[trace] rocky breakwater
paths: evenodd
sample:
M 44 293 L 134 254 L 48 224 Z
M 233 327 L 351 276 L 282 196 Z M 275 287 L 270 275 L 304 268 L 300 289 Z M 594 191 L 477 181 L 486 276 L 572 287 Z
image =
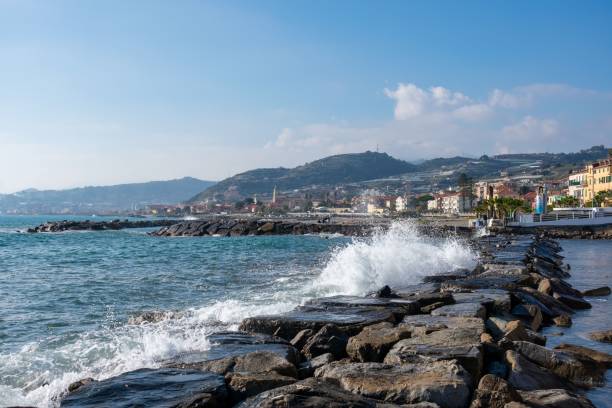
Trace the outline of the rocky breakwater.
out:
M 68 220 L 48 222 L 27 230 L 28 233 L 45 233 L 54 232 L 77 231 L 91 231 L 118 230 L 130 228 L 147 228 L 168 226 L 176 224 L 176 220 L 163 219 L 155 220 L 141 220 L 135 221 L 115 219 L 111 221 L 92 221 L 88 220 L 78 221 Z
M 354 236 L 362 236 L 372 231 L 374 225 L 363 223 L 337 223 L 310 221 L 286 220 L 237 219 L 225 218 L 207 220 L 183 221 L 160 229 L 151 233 L 151 235 L 168 237 L 175 236 L 238 236 L 261 235 L 294 235 L 327 233 L 332 234 L 340 234 Z
M 473 271 L 451 271 L 447 275 L 427 276 L 422 284 L 393 288 L 386 287 L 367 297 L 339 296 L 315 299 L 285 314 L 250 317 L 243 321 L 238 332 L 219 332 L 209 338 L 213 346 L 208 350 L 184 354 L 162 364 L 162 368 L 138 370 L 100 381 L 86 379 L 73 384 L 61 404 L 66 407 L 127 406 L 168 407 L 366 407 L 475 408 L 568 407 L 589 408 L 594 406 L 584 395 L 584 390 L 603 385 L 605 371 L 612 366 L 612 356 L 580 346 L 564 345 L 554 349 L 545 348 L 546 338 L 537 331 L 544 325 L 570 325 L 573 310 L 589 307 L 582 295 L 563 280 L 568 274 L 555 241 L 522 235 L 517 237 L 499 236 L 479 239 L 476 244 L 481 250 L 482 263 Z

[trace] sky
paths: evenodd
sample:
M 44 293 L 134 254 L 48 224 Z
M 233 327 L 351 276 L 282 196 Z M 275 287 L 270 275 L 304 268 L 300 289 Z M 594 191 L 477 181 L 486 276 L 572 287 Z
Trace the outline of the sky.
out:
M 333 154 L 380 150 L 407 161 L 459 155 L 478 157 L 483 154 L 574 151 L 600 144 L 612 146 L 612 1 L 299 1 L 60 1 L 0 0 L 0 194 L 31 188 L 45 189 L 169 179 L 190 176 L 216 181 L 256 167 L 294 166 Z

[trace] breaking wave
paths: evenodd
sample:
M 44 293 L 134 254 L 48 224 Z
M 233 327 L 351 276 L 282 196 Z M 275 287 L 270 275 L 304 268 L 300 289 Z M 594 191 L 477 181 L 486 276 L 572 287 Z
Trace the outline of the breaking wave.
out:
M 331 294 L 340 294 L 363 295 L 386 285 L 393 287 L 401 287 L 419 282 L 423 276 L 443 273 L 462 268 L 473 268 L 476 264 L 476 254 L 457 238 L 437 239 L 428 238 L 420 235 L 414 222 L 397 222 L 392 224 L 388 230 L 376 232 L 371 239 L 354 242 L 347 246 L 334 251 L 331 258 L 315 282 L 315 286 Z

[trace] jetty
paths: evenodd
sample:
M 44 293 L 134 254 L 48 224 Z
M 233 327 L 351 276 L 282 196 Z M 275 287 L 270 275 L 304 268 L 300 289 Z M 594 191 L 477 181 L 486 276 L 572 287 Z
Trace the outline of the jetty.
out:
M 558 242 L 535 235 L 500 234 L 475 239 L 472 244 L 480 253 L 480 263 L 472 270 L 455 270 L 443 275 L 426 276 L 420 284 L 391 288 L 387 286 L 366 296 L 338 296 L 314 299 L 285 314 L 254 316 L 243 320 L 238 331 L 222 331 L 209 336 L 211 348 L 182 354 L 151 368 L 145 368 L 103 380 L 83 379 L 71 385 L 61 402 L 62 407 L 127 406 L 168 407 L 359 407 L 480 408 L 569 407 L 592 408 L 592 404 L 584 395 L 585 390 L 603 385 L 606 370 L 612 366 L 612 356 L 580 346 L 565 344 L 552 349 L 546 347 L 546 338 L 538 331 L 544 326 L 554 325 L 564 327 L 571 325 L 574 311 L 592 307 L 583 294 L 566 283 L 570 269 L 565 265 Z M 596 293 L 609 294 L 609 288 L 598 288 Z
M 27 233 L 50 233 L 72 231 L 93 231 L 116 230 L 131 228 L 147 228 L 169 226 L 177 223 L 177 220 L 165 219 L 141 220 L 134 221 L 117 219 L 110 221 L 71 220 L 51 221 L 28 229 Z

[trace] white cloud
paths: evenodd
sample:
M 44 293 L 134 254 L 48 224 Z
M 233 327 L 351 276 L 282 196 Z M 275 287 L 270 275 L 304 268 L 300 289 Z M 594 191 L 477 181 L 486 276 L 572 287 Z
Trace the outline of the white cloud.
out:
M 415 159 L 457 155 L 473 156 L 496 153 L 554 151 L 574 151 L 597 144 L 609 143 L 609 131 L 604 130 L 606 121 L 595 115 L 591 117 L 566 114 L 581 109 L 572 109 L 579 106 L 584 110 L 584 102 L 602 108 L 602 93 L 555 84 L 536 84 L 505 90 L 495 89 L 483 100 L 440 86 L 423 88 L 411 83 L 399 83 L 396 88 L 384 89 L 385 95 L 394 101 L 394 120 L 363 126 L 353 126 L 349 123 L 323 123 L 294 127 L 287 131 L 292 135 L 291 141 L 283 147 L 282 152 L 298 160 L 312 159 L 332 154 L 372 150 L 379 146 L 381 150 L 405 159 Z M 612 109 L 608 109 L 607 116 L 612 117 Z M 560 108 L 558 116 L 554 114 L 556 108 Z

